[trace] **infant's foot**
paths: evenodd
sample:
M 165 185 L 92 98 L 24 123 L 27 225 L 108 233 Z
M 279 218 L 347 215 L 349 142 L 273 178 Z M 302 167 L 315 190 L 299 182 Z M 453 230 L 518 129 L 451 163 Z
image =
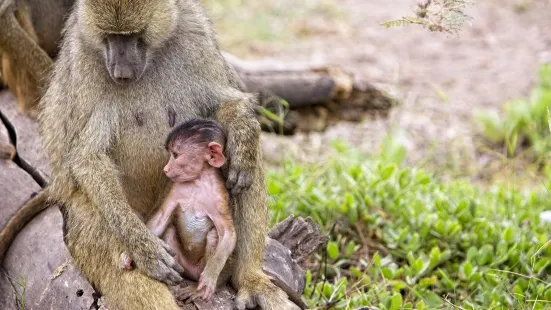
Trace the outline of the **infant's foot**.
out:
M 197 285 L 191 284 L 187 286 L 178 290 L 177 294 L 176 292 L 176 297 L 177 301 L 185 303 L 190 303 L 202 298 L 202 294 L 201 292 L 197 290 Z

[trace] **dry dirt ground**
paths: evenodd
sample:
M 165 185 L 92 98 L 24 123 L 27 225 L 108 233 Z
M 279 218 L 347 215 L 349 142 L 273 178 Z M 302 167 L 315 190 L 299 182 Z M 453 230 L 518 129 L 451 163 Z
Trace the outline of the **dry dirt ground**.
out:
M 369 119 L 362 123 L 342 123 L 332 126 L 322 133 L 301 134 L 291 138 L 275 138 L 268 134 L 263 137 L 270 142 L 266 149 L 268 153 L 283 148 L 269 145 L 284 144 L 286 149 L 294 149 L 292 145 L 297 145 L 301 155 L 312 158 L 325 154 L 327 142 L 334 138 L 340 138 L 368 152 L 373 152 L 385 134 L 394 129 L 408 149 L 408 161 L 413 162 L 429 162 L 435 167 L 453 174 L 474 176 L 492 156 L 477 154 L 476 127 L 472 119 L 478 109 L 500 109 L 504 101 L 526 96 L 536 80 L 537 70 L 542 63 L 551 61 L 551 0 L 522 1 L 518 0 L 479 0 L 465 12 L 474 18 L 457 36 L 430 32 L 418 26 L 385 29 L 380 23 L 412 14 L 415 4 L 414 0 L 341 0 L 336 3 L 346 14 L 346 19 L 331 26 L 319 20 L 310 21 L 311 32 L 307 38 L 280 45 L 273 44 L 268 48 L 249 48 L 248 53 L 240 52 L 243 57 L 270 57 L 292 61 L 325 62 L 337 64 L 373 82 L 390 85 L 398 91 L 398 97 L 403 103 L 385 119 Z

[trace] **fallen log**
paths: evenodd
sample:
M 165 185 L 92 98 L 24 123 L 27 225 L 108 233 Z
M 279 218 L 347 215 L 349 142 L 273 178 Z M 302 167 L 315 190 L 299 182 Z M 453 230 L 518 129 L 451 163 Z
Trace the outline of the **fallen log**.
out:
M 260 115 L 264 130 L 271 131 L 281 134 L 292 134 L 298 129 L 309 131 L 311 126 L 298 126 L 301 121 L 301 114 L 311 114 L 307 108 L 318 105 L 323 105 L 332 118 L 350 121 L 361 121 L 366 111 L 386 111 L 396 105 L 396 101 L 382 85 L 376 85 L 343 70 L 339 66 L 302 63 L 291 63 L 268 59 L 257 61 L 244 61 L 231 54 L 223 52 L 225 58 L 238 74 L 246 91 L 260 93 Z M 277 115 L 279 119 L 261 114 L 265 110 Z M 282 107 L 282 98 L 288 106 Z M 302 113 L 295 113 L 291 110 L 298 110 Z
M 109 310 L 109 303 L 95 292 L 75 268 L 62 240 L 61 227 L 61 216 L 55 208 L 50 208 L 31 222 L 16 239 L 5 259 L 0 276 L 0 301 L 6 310 L 21 309 L 23 302 L 25 309 L 51 309 L 70 310 L 77 304 L 84 309 L 96 309 Z M 306 310 L 307 306 L 301 297 L 305 284 L 305 271 L 303 267 L 308 257 L 327 241 L 327 236 L 321 234 L 318 226 L 310 219 L 291 216 L 272 229 L 270 235 L 267 239 L 263 270 L 272 278 L 272 282 L 283 289 L 292 301 L 302 309 Z M 181 309 L 192 310 L 211 310 L 234 309 L 235 291 L 231 286 L 227 285 L 213 295 L 211 302 L 198 301 L 188 304 L 180 304 Z M 170 287 L 174 294 L 193 282 L 185 280 L 180 286 Z M 20 297 L 26 291 L 24 300 Z
M 289 103 L 290 108 L 298 108 L 328 102 L 339 102 L 354 101 L 355 105 L 362 104 L 367 108 L 380 109 L 388 109 L 395 105 L 395 100 L 385 86 L 371 83 L 364 79 L 342 69 L 338 66 L 303 63 L 292 63 L 269 59 L 257 61 L 244 61 L 229 53 L 223 52 L 225 59 L 234 69 L 241 79 L 247 91 L 280 97 Z

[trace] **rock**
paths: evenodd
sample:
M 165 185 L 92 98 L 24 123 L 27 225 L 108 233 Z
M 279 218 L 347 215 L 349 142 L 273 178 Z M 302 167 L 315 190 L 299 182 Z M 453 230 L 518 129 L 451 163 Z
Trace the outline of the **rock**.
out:
M 62 221 L 61 212 L 55 207 L 51 207 L 42 213 L 25 227 L 14 241 L 7 254 L 3 264 L 5 272 L 0 276 L 0 302 L 6 310 L 19 309 L 16 305 L 16 298 L 20 296 L 24 287 L 25 309 L 35 310 L 50 309 L 66 310 L 81 309 L 89 309 L 94 302 L 93 294 L 94 290 L 75 268 L 71 263 L 69 254 L 63 242 L 61 225 Z M 24 279 L 25 286 L 18 285 Z

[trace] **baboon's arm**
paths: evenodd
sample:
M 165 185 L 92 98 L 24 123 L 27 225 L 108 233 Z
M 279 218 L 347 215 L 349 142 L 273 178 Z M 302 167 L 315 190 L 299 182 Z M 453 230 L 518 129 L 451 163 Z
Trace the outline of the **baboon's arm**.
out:
M 121 184 L 118 178 L 118 169 L 108 154 L 111 138 L 111 132 L 115 132 L 114 127 L 114 121 L 110 121 L 110 114 L 114 112 L 104 107 L 97 107 L 78 137 L 74 147 L 70 150 L 69 159 L 72 174 L 78 186 L 98 209 L 111 230 L 128 249 L 135 262 L 137 267 L 153 278 L 164 282 L 170 285 L 174 285 L 182 280 L 179 274 L 181 270 L 173 258 L 175 253 L 167 251 L 167 246 L 154 236 L 151 232 L 132 210 L 127 201 Z
M 161 206 L 153 215 L 147 223 L 147 228 L 153 232 L 153 234 L 160 238 L 165 232 L 169 224 L 175 210 L 179 205 L 176 201 L 172 199 L 172 195 L 169 195 L 163 202 Z
M 238 194 L 249 188 L 253 181 L 255 166 L 258 158 L 257 149 L 260 137 L 260 125 L 255 117 L 254 110 L 256 106 L 254 96 L 248 95 L 239 100 L 230 100 L 222 102 L 216 114 L 216 118 L 228 132 L 226 147 L 226 154 L 229 159 L 227 163 L 228 167 L 226 182 L 226 187 L 231 190 L 231 194 Z

